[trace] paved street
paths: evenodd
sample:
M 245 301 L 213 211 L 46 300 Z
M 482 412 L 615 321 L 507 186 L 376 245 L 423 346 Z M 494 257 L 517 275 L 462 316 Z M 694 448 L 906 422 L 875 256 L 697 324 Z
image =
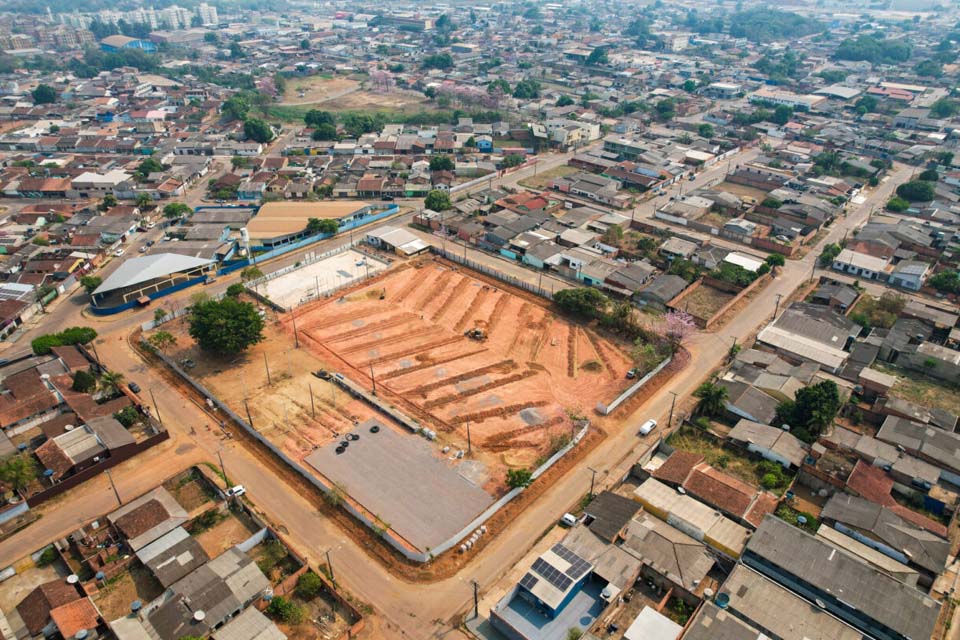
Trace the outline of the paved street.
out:
M 153 308 L 127 313 L 108 319 L 80 317 L 86 301 L 82 292 L 58 303 L 46 319 L 44 327 L 90 324 L 101 333 L 96 345 L 103 360 L 155 394 L 164 423 L 171 432 L 171 441 L 117 468 L 114 476 L 122 496 L 131 497 L 143 492 L 163 478 L 201 460 L 216 461 L 216 451 L 222 447 L 224 463 L 232 480 L 244 484 L 252 501 L 273 521 L 283 525 L 290 539 L 314 561 L 330 548 L 339 581 L 360 600 L 371 604 L 383 619 L 382 637 L 427 638 L 455 637 L 449 622 L 459 612 L 465 611 L 472 598 L 471 580 L 477 580 L 485 591 L 565 512 L 589 489 L 590 474 L 584 470 L 588 466 L 598 470 L 601 486 L 619 480 L 652 438 L 638 440 L 634 427 L 650 416 L 666 421 L 672 391 L 686 397 L 700 383 L 706 373 L 721 363 L 734 337 L 741 340 L 753 334 L 773 313 L 777 295 L 787 296 L 809 276 L 820 249 L 814 248 L 801 260 L 789 260 L 779 275 L 718 333 L 698 333 L 688 345 L 696 365 L 687 367 L 632 415 L 599 420 L 610 436 L 591 452 L 576 470 L 563 477 L 455 577 L 429 584 L 407 584 L 392 576 L 336 525 L 318 515 L 307 502 L 275 475 L 265 471 L 243 447 L 223 438 L 208 415 L 169 386 L 131 351 L 125 337 L 140 323 L 152 317 Z M 11 561 L 33 551 L 44 542 L 69 533 L 82 519 L 89 520 L 113 508 L 115 503 L 105 478 L 101 477 L 69 493 L 59 504 L 69 501 L 70 509 L 58 508 L 57 502 L 39 509 L 44 517 L 23 531 L 0 543 L 0 556 Z M 883 203 L 898 182 L 910 175 L 909 167 L 897 166 L 891 178 L 865 196 L 867 201 L 836 222 L 821 243 L 834 242 L 865 219 L 871 208 Z M 218 292 L 237 279 L 237 275 L 221 278 L 205 290 Z M 299 254 L 270 263 L 270 270 L 295 262 Z M 320 250 L 340 243 L 343 239 L 333 239 L 311 249 Z M 183 303 L 195 290 L 187 290 L 171 299 Z M 389 224 L 404 224 L 408 214 Z M 28 341 L 35 329 L 23 338 Z

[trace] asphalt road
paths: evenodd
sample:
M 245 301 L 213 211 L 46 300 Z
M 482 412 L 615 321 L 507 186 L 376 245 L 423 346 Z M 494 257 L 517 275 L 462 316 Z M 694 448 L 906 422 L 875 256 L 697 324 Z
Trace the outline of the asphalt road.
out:
M 211 417 L 168 385 L 133 353 L 125 341 L 130 331 L 153 315 L 150 308 L 108 319 L 85 318 L 80 314 L 86 302 L 82 292 L 57 303 L 43 322 L 44 328 L 85 323 L 98 329 L 97 349 L 106 363 L 140 384 L 147 396 L 153 391 L 165 425 L 171 433 L 170 441 L 118 467 L 113 476 L 124 500 L 139 494 L 177 471 L 202 460 L 214 462 L 219 449 L 231 480 L 246 485 L 250 499 L 274 522 L 282 525 L 289 538 L 315 562 L 330 549 L 338 580 L 359 599 L 372 605 L 381 619 L 379 637 L 428 638 L 457 637 L 460 632 L 451 627 L 451 620 L 472 602 L 471 580 L 477 580 L 484 591 L 491 586 L 534 544 L 542 532 L 587 492 L 591 478 L 585 467 L 597 468 L 600 487 L 619 481 L 631 464 L 652 442 L 657 432 L 642 440 L 635 435 L 635 427 L 650 416 L 665 421 L 673 391 L 683 397 L 690 394 L 709 371 L 721 364 L 734 338 L 741 340 L 753 334 L 773 313 L 778 295 L 787 296 L 809 277 L 820 248 L 813 249 L 801 260 L 789 260 L 777 278 L 724 327 L 721 334 L 700 331 L 687 345 L 696 366 L 689 366 L 631 415 L 599 420 L 610 435 L 577 468 L 563 476 L 456 576 L 430 584 L 412 584 L 396 579 L 333 523 L 318 515 L 307 502 L 275 475 L 260 467 L 254 458 L 234 442 L 223 438 Z M 67 534 L 76 526 L 114 508 L 115 501 L 105 478 L 101 476 L 68 493 L 66 497 L 40 508 L 43 518 L 0 544 L 0 558 L 12 563 L 48 541 Z M 883 203 L 897 184 L 911 173 L 908 167 L 898 166 L 890 179 L 865 196 L 867 201 L 836 222 L 822 244 L 839 240 L 843 234 L 863 222 L 872 207 Z M 236 280 L 236 276 L 219 279 L 208 288 L 217 292 Z M 298 260 L 297 254 L 270 264 L 271 270 Z M 172 300 L 184 302 L 193 291 L 188 290 Z M 518 180 L 524 176 L 513 174 L 509 179 Z M 342 239 L 326 242 L 330 246 Z

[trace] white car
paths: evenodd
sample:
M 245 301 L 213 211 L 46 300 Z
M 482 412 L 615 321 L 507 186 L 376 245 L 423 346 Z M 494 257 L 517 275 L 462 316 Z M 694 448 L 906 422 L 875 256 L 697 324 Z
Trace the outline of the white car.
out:
M 647 435 L 655 429 L 657 425 L 657 421 L 653 419 L 649 419 L 640 427 L 639 431 L 639 435 L 643 436 Z
M 114 255 L 118 257 L 123 256 L 125 252 L 124 248 L 119 248 L 115 250 Z
M 246 491 L 243 485 L 237 485 L 231 488 L 226 491 L 227 497 L 238 497 L 244 495 Z
M 154 222 L 149 222 L 146 226 L 147 229 L 153 229 L 156 225 L 156 223 Z

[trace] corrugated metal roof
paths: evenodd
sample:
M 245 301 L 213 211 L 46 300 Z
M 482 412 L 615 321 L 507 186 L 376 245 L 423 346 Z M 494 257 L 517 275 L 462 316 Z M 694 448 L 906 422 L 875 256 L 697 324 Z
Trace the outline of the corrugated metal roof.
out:
M 128 259 L 95 290 L 94 294 L 106 293 L 166 276 L 177 272 L 184 271 L 211 264 L 211 260 L 202 259 L 170 253 L 156 254 Z

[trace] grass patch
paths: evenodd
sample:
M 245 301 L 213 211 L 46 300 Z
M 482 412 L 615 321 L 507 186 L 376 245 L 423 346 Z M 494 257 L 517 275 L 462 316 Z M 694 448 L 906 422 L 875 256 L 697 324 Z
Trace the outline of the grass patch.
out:
M 318 104 L 284 105 L 269 105 L 262 110 L 262 115 L 273 121 L 292 122 L 303 124 L 305 114 L 312 109 L 318 109 L 343 115 L 352 114 L 367 114 L 382 118 L 388 123 L 421 124 L 449 124 L 452 120 L 452 112 L 424 108 L 421 104 L 409 108 L 362 110 L 337 108 L 334 104 L 320 103 Z
M 805 531 L 811 534 L 816 534 L 819 527 L 819 521 L 811 514 L 794 509 L 786 505 L 781 505 L 776 512 L 776 516 L 788 523 Z M 797 518 L 801 517 L 805 518 L 806 522 L 801 524 Z
M 685 425 L 668 439 L 669 444 L 676 449 L 702 455 L 708 464 L 752 486 L 766 489 L 777 495 L 782 495 L 794 478 L 778 464 L 763 460 L 757 461 L 743 454 L 737 449 L 725 447 Z
M 878 363 L 873 366 L 885 373 L 897 376 L 898 380 L 888 394 L 921 406 L 938 408 L 956 414 L 960 414 L 960 385 L 949 383 L 925 376 L 915 371 L 905 372 L 895 367 Z
M 565 177 L 583 171 L 565 164 L 555 167 L 539 172 L 534 176 L 529 177 L 519 181 L 519 185 L 532 189 L 545 189 L 553 179 Z M 516 146 L 515 141 L 513 145 L 503 144 L 500 146 Z M 499 141 L 505 143 L 511 141 Z

